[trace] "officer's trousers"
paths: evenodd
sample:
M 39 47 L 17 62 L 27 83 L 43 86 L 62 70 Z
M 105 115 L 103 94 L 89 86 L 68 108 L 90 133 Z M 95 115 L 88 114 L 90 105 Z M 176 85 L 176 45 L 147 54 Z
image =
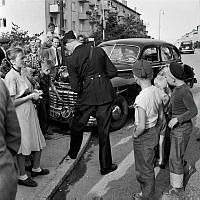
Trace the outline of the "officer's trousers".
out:
M 153 198 L 155 191 L 155 181 L 154 164 L 155 150 L 159 140 L 159 135 L 157 127 L 153 127 L 145 130 L 143 134 L 136 138 L 134 138 L 133 142 L 135 161 L 136 177 L 140 185 L 142 193 L 144 199 L 147 200 L 153 199 Z
M 40 125 L 43 135 L 49 134 L 48 133 L 49 119 L 50 107 L 49 98 L 42 98 L 44 99 L 40 99 L 40 101 L 37 106 L 38 114 L 39 121 Z
M 184 166 L 185 163 L 184 158 L 185 153 L 190 137 L 190 135 L 192 131 L 192 122 L 190 121 L 180 125 L 179 124 L 174 128 L 172 129 L 170 134 L 171 138 L 171 143 L 169 160 L 170 178 L 170 183 L 173 187 L 178 188 L 182 188 L 183 186 Z
M 81 105 L 76 107 L 75 110 L 74 117 L 73 117 L 71 125 L 70 124 L 71 134 L 70 149 L 68 153 L 68 155 L 72 158 L 76 158 L 77 155 L 80 149 L 83 137 L 83 132 L 84 128 L 88 121 L 90 116 L 94 113 L 97 121 L 98 130 L 99 138 L 99 160 L 101 169 L 109 168 L 112 164 L 111 147 L 110 145 L 109 132 L 111 120 L 112 108 L 111 110 L 112 104 L 113 103 L 108 103 L 106 104 L 94 106 L 88 105 Z

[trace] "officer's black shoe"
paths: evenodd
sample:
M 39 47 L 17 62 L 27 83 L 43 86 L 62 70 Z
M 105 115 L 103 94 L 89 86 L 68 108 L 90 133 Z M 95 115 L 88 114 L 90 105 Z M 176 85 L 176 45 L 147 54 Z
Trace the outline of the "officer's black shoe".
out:
M 116 164 L 112 164 L 110 168 L 104 168 L 106 169 L 102 168 L 100 172 L 101 172 L 101 175 L 105 175 L 116 170 L 118 167 Z

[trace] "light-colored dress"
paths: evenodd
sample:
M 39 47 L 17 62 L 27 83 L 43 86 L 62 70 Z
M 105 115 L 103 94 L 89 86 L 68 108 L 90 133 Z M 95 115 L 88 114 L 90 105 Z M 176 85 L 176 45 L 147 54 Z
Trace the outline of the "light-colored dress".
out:
M 38 118 L 36 110 L 32 101 L 33 100 L 28 100 L 20 105 L 16 107 L 15 107 L 21 130 L 21 145 L 18 154 L 22 153 L 24 155 L 30 155 L 32 150 L 33 151 L 39 151 L 45 147 L 46 145 L 45 140 L 40 127 Z M 22 75 L 18 72 L 12 68 L 7 74 L 5 78 L 5 82 L 9 90 L 10 94 L 10 96 L 17 98 L 16 99 L 26 95 L 30 93 L 32 91 L 32 87 L 31 84 L 26 77 L 27 76 Z

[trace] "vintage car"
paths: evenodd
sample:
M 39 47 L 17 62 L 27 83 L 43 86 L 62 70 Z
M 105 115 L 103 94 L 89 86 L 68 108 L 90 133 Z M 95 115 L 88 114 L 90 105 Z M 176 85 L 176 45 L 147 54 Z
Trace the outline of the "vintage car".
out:
M 133 107 L 136 96 L 140 93 L 140 87 L 136 83 L 133 77 L 132 68 L 136 61 L 141 59 L 149 61 L 152 66 L 154 70 L 154 77 L 158 74 L 161 69 L 168 66 L 170 62 L 177 62 L 182 63 L 180 54 L 178 49 L 173 45 L 169 43 L 162 41 L 153 39 L 141 38 L 132 38 L 128 39 L 121 39 L 103 42 L 98 46 L 103 48 L 113 63 L 116 67 L 118 71 L 118 76 L 111 80 L 114 87 L 117 93 L 117 97 L 113 105 L 112 116 L 111 130 L 117 130 L 121 128 L 125 125 L 129 112 Z M 69 122 L 70 118 L 73 114 L 73 110 L 76 99 L 76 95 L 71 89 L 67 80 L 65 82 L 64 80 L 57 83 L 57 88 L 59 93 L 64 100 L 64 105 L 59 101 L 53 93 L 51 93 L 51 118 L 57 119 Z M 192 87 L 195 80 L 193 71 L 191 68 L 192 75 L 188 80 Z M 95 118 L 91 117 L 89 123 L 90 125 L 95 123 Z M 67 72 L 65 72 L 65 73 L 67 77 Z
M 185 54 L 183 53 L 194 54 L 195 51 L 194 46 L 192 41 L 182 41 L 179 48 L 180 52 L 180 53 Z

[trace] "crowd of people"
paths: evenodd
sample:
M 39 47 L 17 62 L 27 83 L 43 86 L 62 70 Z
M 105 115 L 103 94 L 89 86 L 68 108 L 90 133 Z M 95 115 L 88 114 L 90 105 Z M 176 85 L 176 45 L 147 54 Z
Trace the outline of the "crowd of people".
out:
M 2 137 L 9 137 L 2 143 L 2 148 L 7 148 L 5 155 L 10 158 L 5 162 L 13 162 L 6 174 L 13 173 L 12 183 L 15 184 L 9 197 L 3 199 L 15 199 L 17 179 L 20 185 L 36 188 L 37 184 L 32 177 L 49 174 L 49 170 L 41 167 L 40 162 L 42 150 L 46 145 L 45 139 L 51 139 L 51 133 L 48 129 L 49 125 L 49 88 L 50 86 L 61 102 L 62 100 L 57 91 L 54 82 L 59 77 L 59 71 L 64 62 L 67 66 L 69 75 L 69 80 L 72 90 L 78 94 L 73 118 L 70 124 L 71 135 L 70 148 L 65 160 L 71 160 L 76 158 L 82 143 L 84 127 L 87 123 L 91 114 L 95 114 L 98 129 L 99 139 L 99 152 L 100 174 L 105 175 L 114 171 L 117 169 L 117 165 L 113 163 L 109 136 L 112 111 L 112 105 L 116 96 L 115 91 L 111 83 L 110 79 L 117 76 L 117 70 L 103 49 L 99 47 L 94 47 L 87 45 L 87 39 L 82 35 L 76 37 L 72 30 L 61 37 L 55 33 L 55 25 L 49 24 L 49 30 L 43 44 L 39 38 L 34 38 L 25 46 L 11 46 L 6 52 L 4 47 L 9 41 L 0 41 L 0 62 L 1 68 L 0 68 L 2 80 L 0 82 L 1 106 L 6 105 L 0 110 L 8 108 L 5 112 L 0 111 L 0 118 L 6 125 L 0 126 L 3 134 Z M 141 192 L 133 194 L 133 199 L 137 200 L 146 199 L 154 199 L 156 175 L 154 171 L 155 165 L 161 168 L 165 168 L 164 156 L 164 143 L 166 132 L 170 132 L 171 144 L 169 159 L 170 185 L 164 193 L 169 195 L 174 194 L 178 195 L 184 189 L 187 176 L 195 172 L 194 164 L 190 164 L 185 160 L 184 155 L 192 130 L 192 123 L 191 119 L 197 115 L 197 109 L 188 86 L 184 81 L 186 76 L 183 66 L 178 63 L 170 63 L 169 67 L 161 71 L 154 80 L 154 85 L 152 85 L 153 75 L 153 70 L 149 62 L 141 60 L 135 63 L 133 69 L 133 75 L 137 84 L 141 86 L 141 91 L 135 100 L 135 119 L 133 133 L 133 146 L 134 150 L 136 175 L 141 187 Z M 67 56 L 63 57 L 60 45 L 61 39 L 64 44 Z M 12 157 L 16 157 L 19 170 L 19 176 L 17 173 L 14 160 Z M 31 166 L 27 168 L 26 163 L 27 156 L 31 161 Z M 3 188 L 0 187 L 0 194 L 7 195 Z M 158 158 L 155 160 L 156 148 L 158 152 Z M 28 176 L 27 171 L 30 171 L 31 177 Z M 0 160 L 0 170 L 2 165 Z

